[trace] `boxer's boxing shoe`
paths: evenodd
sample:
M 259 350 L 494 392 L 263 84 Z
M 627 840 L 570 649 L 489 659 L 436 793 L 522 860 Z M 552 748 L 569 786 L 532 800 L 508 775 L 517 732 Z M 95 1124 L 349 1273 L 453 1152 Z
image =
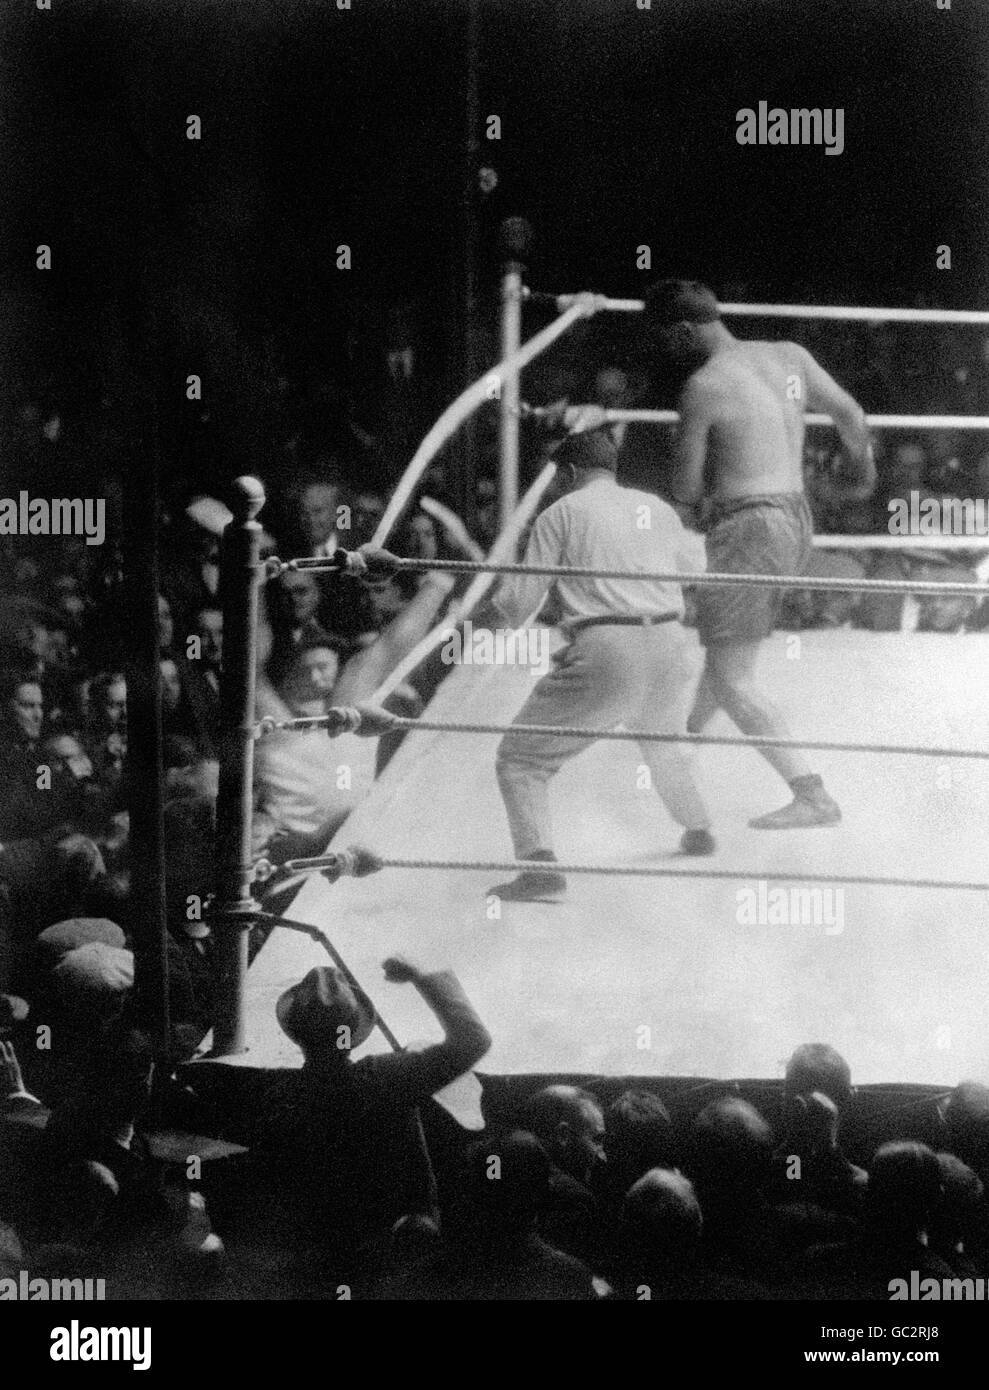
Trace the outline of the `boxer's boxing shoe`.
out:
M 680 849 L 682 854 L 692 856 L 707 856 L 713 854 L 716 848 L 716 843 L 713 836 L 709 830 L 705 829 L 689 829 L 684 831 L 680 841 Z
M 810 775 L 793 779 L 791 783 L 795 794 L 792 802 L 776 811 L 760 816 L 749 821 L 750 827 L 760 829 L 779 829 L 810 828 L 837 825 L 841 820 L 841 809 L 825 790 L 820 775 Z
M 535 870 L 525 869 L 514 880 L 494 886 L 488 890 L 488 896 L 496 896 L 504 901 L 549 902 L 559 901 L 566 889 L 566 876 L 552 870 Z M 548 864 L 555 862 L 555 855 L 549 851 L 536 851 L 527 857 L 534 861 L 542 861 Z

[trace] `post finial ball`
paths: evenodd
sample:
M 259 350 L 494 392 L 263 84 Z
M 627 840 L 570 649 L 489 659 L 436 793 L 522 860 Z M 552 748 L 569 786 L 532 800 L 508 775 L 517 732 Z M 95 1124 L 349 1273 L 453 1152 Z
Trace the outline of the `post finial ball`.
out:
M 243 522 L 251 521 L 255 519 L 265 503 L 266 497 L 263 485 L 258 478 L 248 475 L 243 475 L 235 479 L 231 487 L 230 503 L 235 521 Z

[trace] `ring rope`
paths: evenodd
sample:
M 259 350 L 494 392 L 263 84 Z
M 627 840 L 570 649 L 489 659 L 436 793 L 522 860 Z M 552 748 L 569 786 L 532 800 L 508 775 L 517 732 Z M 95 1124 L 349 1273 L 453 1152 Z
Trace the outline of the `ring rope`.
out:
M 719 303 L 719 310 L 723 315 L 746 317 L 770 317 L 846 321 L 989 325 L 989 311 L 897 308 L 881 307 L 736 303 Z M 646 302 L 639 299 L 624 299 L 592 294 L 594 312 L 643 312 Z M 523 287 L 523 300 L 534 303 L 550 304 L 562 311 L 586 295 L 544 293 Z
M 394 572 L 431 570 L 459 573 L 487 572 L 510 575 L 535 575 L 559 577 L 618 579 L 634 579 L 688 586 L 761 587 L 832 592 L 897 593 L 920 595 L 970 597 L 989 593 L 989 583 L 977 582 L 877 579 L 851 580 L 831 577 L 798 575 L 788 576 L 749 573 L 624 571 L 561 565 L 531 565 L 505 562 L 417 558 L 390 556 L 387 569 Z M 300 557 L 286 562 L 272 556 L 266 563 L 272 576 L 289 570 L 328 571 L 350 570 L 355 575 L 361 573 L 362 553 L 337 550 L 332 558 Z
M 989 416 L 975 415 L 939 415 L 877 414 L 864 417 L 867 427 L 879 429 L 960 429 L 989 430 Z M 672 424 L 680 420 L 679 412 L 671 410 L 636 408 L 601 408 L 604 423 L 649 423 Z M 519 413 L 522 418 L 543 418 L 551 413 L 551 407 L 539 407 L 521 403 Z M 802 416 L 804 424 L 814 426 L 833 426 L 833 418 L 826 414 L 810 412 Z
M 486 735 L 512 733 L 537 736 L 554 736 L 630 742 L 681 743 L 698 746 L 726 746 L 787 748 L 820 751 L 968 759 L 989 761 L 989 749 L 977 749 L 800 739 L 791 737 L 711 735 L 686 732 L 678 733 L 518 723 L 447 722 L 408 717 L 393 716 L 388 732 L 415 730 Z M 322 716 L 304 716 L 278 720 L 266 718 L 254 727 L 259 738 L 277 731 L 303 731 L 327 727 L 335 732 L 359 733 L 360 711 L 355 709 L 356 720 L 343 721 L 343 710 L 336 709 Z
M 796 881 L 862 886 L 895 887 L 984 892 L 989 891 L 989 883 L 918 878 L 848 875 L 840 876 L 800 871 L 790 874 L 777 871 L 752 871 L 607 864 L 549 862 L 542 860 L 454 860 L 419 858 L 391 858 L 376 856 L 377 868 L 482 872 L 514 872 L 530 870 L 568 874 L 588 874 L 613 877 L 708 878 L 731 880 L 754 879 L 792 883 Z M 289 859 L 280 868 L 289 873 L 315 872 L 328 868 L 340 873 L 340 855 L 330 855 L 311 858 Z M 254 868 L 262 875 L 269 862 L 261 860 Z

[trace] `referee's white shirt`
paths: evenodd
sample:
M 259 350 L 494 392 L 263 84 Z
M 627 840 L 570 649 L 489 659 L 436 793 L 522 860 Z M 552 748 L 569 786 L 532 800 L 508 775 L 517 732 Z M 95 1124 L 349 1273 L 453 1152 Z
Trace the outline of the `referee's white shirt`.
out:
M 541 513 L 534 526 L 525 555 L 526 565 L 567 565 L 604 570 L 702 572 L 706 565 L 703 537 L 686 529 L 671 506 L 654 494 L 619 486 L 613 478 L 601 477 L 563 496 Z M 563 623 L 589 617 L 618 616 L 657 617 L 672 613 L 681 618 L 685 609 L 679 584 L 634 579 L 560 578 L 537 576 L 507 576 L 494 600 L 507 622 L 518 627 L 537 612 L 555 582 Z

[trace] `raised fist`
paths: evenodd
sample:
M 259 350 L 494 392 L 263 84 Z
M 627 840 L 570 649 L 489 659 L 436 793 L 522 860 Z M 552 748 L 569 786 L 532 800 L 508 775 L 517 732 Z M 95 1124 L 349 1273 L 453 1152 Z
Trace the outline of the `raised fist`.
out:
M 418 967 L 404 957 L 396 955 L 388 958 L 382 963 L 385 977 L 389 982 L 398 983 L 405 983 L 414 982 L 421 973 Z

